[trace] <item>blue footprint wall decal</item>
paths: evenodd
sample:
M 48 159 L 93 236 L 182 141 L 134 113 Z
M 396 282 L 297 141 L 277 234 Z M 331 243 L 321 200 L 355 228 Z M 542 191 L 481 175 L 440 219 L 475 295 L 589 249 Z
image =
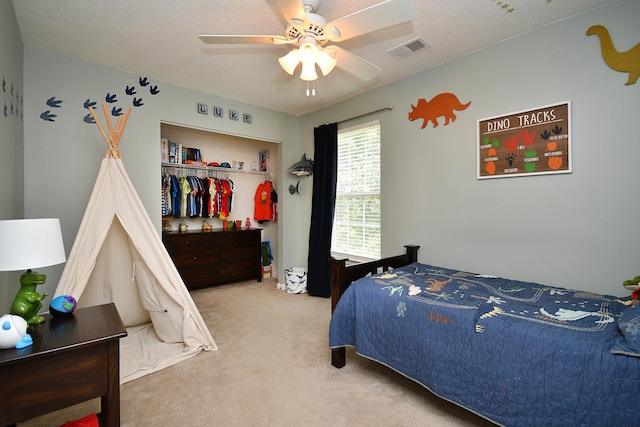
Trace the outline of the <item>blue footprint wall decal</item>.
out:
M 61 103 L 64 101 L 60 100 L 56 100 L 56 98 L 57 97 L 53 96 L 46 101 L 46 103 L 49 107 L 56 108 L 61 108 Z
M 57 116 L 57 114 L 51 114 L 49 109 L 46 111 L 40 114 L 40 118 L 43 120 L 51 122 L 55 122 L 55 120 L 54 120 Z

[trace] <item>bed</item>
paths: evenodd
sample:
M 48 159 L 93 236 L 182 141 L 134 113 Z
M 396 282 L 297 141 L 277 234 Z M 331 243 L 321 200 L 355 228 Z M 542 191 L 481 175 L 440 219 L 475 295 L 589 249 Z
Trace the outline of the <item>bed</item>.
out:
M 566 426 L 640 426 L 640 306 L 634 308 L 626 299 L 460 271 L 417 263 L 418 246 L 406 246 L 405 254 L 348 267 L 345 260 L 332 259 L 332 316 L 329 335 L 333 367 L 345 367 L 345 347 L 350 346 L 361 356 L 377 361 L 410 378 L 437 395 L 500 425 L 511 426 L 561 425 Z

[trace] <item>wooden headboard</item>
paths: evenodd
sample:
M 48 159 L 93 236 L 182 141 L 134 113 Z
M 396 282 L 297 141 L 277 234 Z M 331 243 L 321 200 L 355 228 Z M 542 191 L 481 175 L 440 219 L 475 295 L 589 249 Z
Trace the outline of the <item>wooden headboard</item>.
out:
M 355 264 L 348 266 L 346 265 L 347 259 L 339 259 L 331 258 L 331 286 L 332 314 L 340 298 L 350 284 L 354 281 L 369 274 L 374 274 L 407 265 L 417 261 L 417 252 L 420 246 L 414 245 L 405 245 L 406 253 L 401 255 L 385 258 L 364 263 Z

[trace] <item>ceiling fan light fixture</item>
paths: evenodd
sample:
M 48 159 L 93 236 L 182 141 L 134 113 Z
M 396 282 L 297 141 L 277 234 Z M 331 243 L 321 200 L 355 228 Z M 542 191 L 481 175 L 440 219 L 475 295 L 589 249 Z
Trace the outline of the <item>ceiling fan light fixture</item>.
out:
M 300 77 L 303 80 L 308 81 L 312 81 L 317 80 L 318 76 L 315 69 L 315 62 L 302 62 L 302 69 Z
M 302 63 L 301 79 L 307 82 L 308 94 L 315 92 L 313 85 L 318 76 L 316 66 L 317 64 L 324 76 L 329 75 L 339 60 L 341 69 L 366 82 L 373 80 L 383 70 L 366 60 L 336 45 L 326 45 L 330 42 L 342 42 L 367 33 L 414 20 L 416 16 L 411 0 L 382 0 L 378 3 L 329 22 L 322 16 L 316 13 L 321 0 L 275 0 L 275 5 L 286 22 L 284 35 L 199 35 L 202 41 L 209 44 L 271 44 L 280 45 L 291 44 L 293 50 L 277 60 L 288 74 L 293 76 L 298 65 Z M 420 46 L 412 42 L 405 47 L 415 52 Z
M 295 69 L 300 62 L 299 54 L 298 49 L 294 49 L 284 56 L 278 59 L 281 66 L 289 75 L 293 75 Z
M 305 37 L 303 42 L 300 46 L 298 55 L 300 60 L 303 64 L 308 63 L 315 63 L 319 52 L 318 48 L 316 44 L 316 40 L 312 37 Z
M 317 57 L 316 63 L 320 68 L 322 72 L 323 76 L 328 75 L 333 69 L 337 63 L 336 59 L 332 57 L 323 50 L 320 50 Z

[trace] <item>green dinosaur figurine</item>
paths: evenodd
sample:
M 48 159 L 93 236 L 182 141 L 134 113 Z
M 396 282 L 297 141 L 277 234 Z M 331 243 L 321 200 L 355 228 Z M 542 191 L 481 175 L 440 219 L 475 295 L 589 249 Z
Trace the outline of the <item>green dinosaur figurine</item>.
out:
M 41 323 L 45 321 L 44 317 L 37 314 L 42 306 L 41 302 L 49 293 L 39 294 L 36 290 L 36 286 L 45 283 L 47 276 L 28 270 L 20 278 L 21 287 L 12 303 L 11 314 L 20 316 L 26 320 L 28 325 Z

